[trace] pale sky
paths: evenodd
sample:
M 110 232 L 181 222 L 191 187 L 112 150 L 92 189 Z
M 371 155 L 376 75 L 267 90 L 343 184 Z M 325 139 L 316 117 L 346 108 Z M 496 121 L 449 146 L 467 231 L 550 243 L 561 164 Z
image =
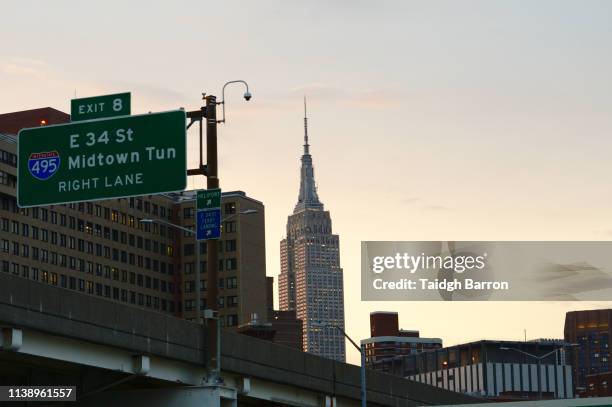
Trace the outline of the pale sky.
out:
M 0 113 L 49 106 L 69 112 L 69 99 L 131 90 L 133 113 L 199 107 L 201 91 L 218 95 L 224 82 L 240 78 L 249 82 L 254 99 L 247 103 L 242 99 L 243 88 L 230 87 L 227 93 L 227 123 L 219 128 L 220 178 L 223 190 L 243 190 L 266 205 L 267 273 L 276 277 L 279 271 L 279 242 L 284 235 L 286 219 L 297 200 L 303 127 L 302 96 L 308 96 L 311 146 L 320 198 L 332 215 L 334 231 L 341 238 L 341 262 L 344 269 L 347 333 L 357 340 L 369 336 L 369 311 L 398 310 L 402 329 L 419 329 L 422 336 L 442 337 L 445 346 L 480 339 L 521 339 L 526 328 L 528 338 L 562 337 L 564 314 L 567 310 L 609 307 L 611 303 L 504 303 L 360 302 L 360 241 L 365 240 L 609 240 L 612 236 L 612 192 L 610 186 L 612 139 L 612 24 L 612 3 L 605 1 L 486 0 L 410 1 L 178 1 L 3 1 L 0 34 Z M 349 362 L 358 363 L 358 353 L 347 346 Z M 197 159 L 197 145 L 189 145 L 192 163 Z M 204 182 L 191 180 L 190 187 L 201 187 Z

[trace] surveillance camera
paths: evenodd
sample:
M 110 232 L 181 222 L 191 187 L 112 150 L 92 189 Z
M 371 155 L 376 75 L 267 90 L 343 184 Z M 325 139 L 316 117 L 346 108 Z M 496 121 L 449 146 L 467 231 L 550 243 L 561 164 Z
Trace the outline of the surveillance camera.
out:
M 247 101 L 248 101 L 252 98 L 252 94 L 251 93 L 247 91 L 244 95 L 244 99 Z

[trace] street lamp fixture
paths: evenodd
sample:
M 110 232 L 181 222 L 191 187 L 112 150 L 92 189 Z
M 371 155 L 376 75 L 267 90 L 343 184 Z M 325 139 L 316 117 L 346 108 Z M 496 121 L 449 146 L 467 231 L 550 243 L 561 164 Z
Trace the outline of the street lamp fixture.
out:
M 246 81 L 242 80 L 234 80 L 226 83 L 224 85 L 222 89 L 222 98 L 221 102 L 218 103 L 222 105 L 222 113 L 223 117 L 222 120 L 219 120 L 218 123 L 224 123 L 226 122 L 225 113 L 225 94 L 224 94 L 226 86 L 230 84 L 237 83 L 241 83 L 245 85 L 246 89 L 246 91 L 243 96 L 246 101 L 249 101 L 252 97 L 252 95 L 249 90 L 249 87 Z
M 139 220 L 139 222 L 144 223 L 153 223 L 164 224 L 169 226 L 174 227 L 190 234 L 195 235 L 196 233 L 194 230 L 178 225 L 172 223 L 161 219 L 148 218 L 144 218 Z M 248 209 L 229 216 L 220 220 L 224 222 L 238 215 L 249 215 L 258 213 L 258 210 L 254 209 Z
M 221 222 L 223 222 L 227 221 L 232 218 L 238 215 L 249 215 L 258 213 L 258 210 L 256 209 L 247 209 L 234 214 L 233 214 L 222 219 L 221 218 Z
M 538 389 L 538 399 L 541 400 L 542 398 L 541 368 L 541 364 L 542 360 L 553 354 L 557 355 L 557 353 L 559 350 L 564 348 L 564 346 L 558 347 L 551 351 L 541 356 L 535 355 L 517 348 L 503 346 L 498 349 L 505 351 L 515 351 L 535 359 L 537 360 L 537 366 L 538 373 L 537 371 Z M 567 346 L 574 346 L 577 344 L 570 344 Z M 555 364 L 557 364 L 557 358 L 555 358 Z
M 360 377 L 361 379 L 361 407 L 367 407 L 366 379 L 366 354 L 364 345 L 359 346 L 353 339 L 349 337 L 347 333 L 340 327 L 337 325 L 329 323 L 324 323 L 321 321 L 314 321 L 312 324 L 313 326 L 325 328 L 333 328 L 339 330 L 360 353 L 361 359 Z

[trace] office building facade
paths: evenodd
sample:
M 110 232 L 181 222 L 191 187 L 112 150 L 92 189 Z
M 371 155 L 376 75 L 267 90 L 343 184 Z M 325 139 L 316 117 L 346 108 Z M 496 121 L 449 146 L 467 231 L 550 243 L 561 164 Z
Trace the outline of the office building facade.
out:
M 195 192 L 190 190 L 179 194 L 165 194 L 30 208 L 19 208 L 16 203 L 17 165 L 17 135 L 0 133 L 0 271 L 43 283 L 189 319 L 195 319 L 195 241 L 193 235 L 161 223 L 142 223 L 141 219 L 156 219 L 193 229 L 195 225 Z M 264 205 L 240 191 L 222 193 L 223 232 L 219 244 L 219 312 L 223 326 L 234 327 L 249 320 L 252 313 L 266 314 Z M 68 122 L 69 116 L 52 109 L 46 108 L 12 114 L 0 115 L 0 130 L 16 132 L 22 127 Z M 206 243 L 200 243 L 202 267 L 202 309 L 206 308 Z M 241 214 L 247 209 L 256 210 L 248 215 Z
M 301 160 L 301 176 L 299 197 L 293 212 L 288 218 L 286 233 L 286 238 L 281 241 L 280 249 L 281 257 L 281 273 L 279 277 L 279 304 L 282 311 L 295 311 L 297 318 L 301 320 L 303 325 L 303 346 L 305 351 L 340 361 L 345 361 L 345 340 L 341 330 L 344 330 L 343 272 L 340 266 L 339 243 L 339 236 L 332 233 L 332 224 L 330 214 L 319 199 L 316 188 L 312 160 L 309 150 L 307 119 L 305 114 L 304 123 L 304 150 Z
M 543 340 L 523 342 L 482 340 L 426 352 L 386 359 L 373 364 L 371 368 L 449 390 L 483 397 L 493 400 L 501 401 L 574 398 L 572 371 L 567 355 L 572 350 L 567 342 L 560 340 Z M 536 359 L 522 352 L 528 353 L 542 358 L 540 365 Z
M 568 312 L 565 319 L 564 334 L 565 340 L 575 345 L 575 351 L 571 360 L 576 380 L 576 392 L 582 397 L 593 390 L 589 388 L 587 376 L 592 375 L 591 383 L 595 383 L 598 375 L 610 372 L 610 338 L 612 334 L 612 309 L 600 309 Z

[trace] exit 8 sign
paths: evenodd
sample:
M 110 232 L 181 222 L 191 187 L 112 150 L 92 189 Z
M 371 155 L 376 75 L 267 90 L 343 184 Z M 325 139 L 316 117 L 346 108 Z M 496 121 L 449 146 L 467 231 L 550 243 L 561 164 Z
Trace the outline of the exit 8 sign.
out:
M 131 115 L 131 93 L 123 93 L 76 99 L 71 99 L 71 121 L 78 121 L 127 115 Z

